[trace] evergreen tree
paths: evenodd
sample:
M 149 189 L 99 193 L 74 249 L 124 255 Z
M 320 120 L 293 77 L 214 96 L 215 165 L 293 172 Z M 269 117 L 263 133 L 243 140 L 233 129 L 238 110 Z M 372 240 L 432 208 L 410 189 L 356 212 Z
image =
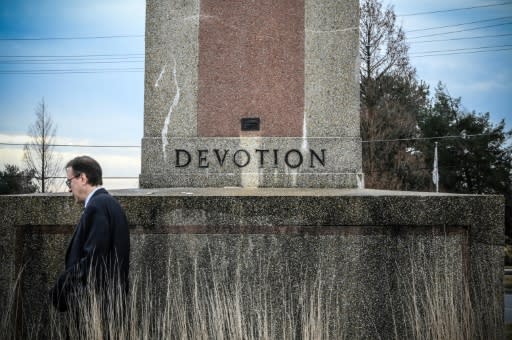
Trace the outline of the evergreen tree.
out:
M 32 193 L 37 190 L 37 186 L 32 182 L 35 177 L 34 171 L 28 170 L 20 170 L 16 165 L 5 164 L 5 171 L 0 171 L 0 194 L 21 194 Z
M 438 141 L 438 161 L 440 184 L 440 191 L 457 193 L 478 194 L 500 194 L 505 196 L 506 202 L 505 220 L 506 226 L 507 243 L 512 242 L 512 147 L 510 141 L 512 130 L 506 132 L 504 119 L 497 124 L 491 123 L 489 113 L 479 114 L 474 112 L 468 113 L 461 110 L 461 98 L 452 98 L 443 84 L 439 83 L 436 89 L 434 103 L 428 111 L 424 111 L 418 123 L 423 135 L 428 138 L 441 137 Z M 425 155 L 426 163 L 432 165 L 434 152 L 433 141 L 422 143 L 421 151 Z M 431 182 L 426 190 L 432 190 Z
M 428 138 L 441 137 L 438 141 L 438 158 L 440 182 L 440 190 L 447 192 L 478 194 L 510 194 L 512 179 L 512 148 L 506 145 L 512 135 L 512 131 L 505 131 L 505 124 L 504 120 L 497 124 L 491 123 L 489 113 L 481 114 L 464 112 L 461 108 L 461 98 L 452 98 L 443 84 L 439 83 L 436 89 L 434 102 L 431 108 L 423 113 L 419 121 L 419 125 L 423 136 Z M 432 164 L 434 151 L 433 142 L 422 143 L 422 151 L 428 164 Z

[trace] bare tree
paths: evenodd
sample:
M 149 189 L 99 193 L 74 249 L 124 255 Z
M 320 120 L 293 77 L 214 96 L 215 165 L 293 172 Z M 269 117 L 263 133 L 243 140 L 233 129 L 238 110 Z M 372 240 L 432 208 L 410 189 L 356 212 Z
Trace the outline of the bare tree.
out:
M 29 128 L 28 134 L 30 139 L 28 143 L 24 145 L 24 156 L 23 160 L 28 170 L 33 171 L 37 186 L 39 192 L 48 192 L 50 188 L 55 188 L 57 177 L 60 173 L 62 169 L 61 164 L 61 160 L 57 155 L 54 150 L 56 132 L 56 128 L 43 98 L 36 108 L 35 112 L 37 117 L 35 122 Z
M 363 139 L 371 142 L 363 144 L 363 170 L 365 174 L 365 184 L 370 188 L 401 189 L 412 189 L 410 182 L 417 182 L 419 177 L 407 168 L 407 164 L 415 163 L 415 168 L 421 168 L 422 159 L 411 155 L 415 147 L 406 141 L 382 142 L 382 140 L 398 140 L 415 137 L 417 133 L 417 116 L 427 101 L 428 89 L 426 85 L 417 81 L 415 69 L 409 64 L 408 47 L 404 31 L 397 23 L 393 7 L 384 8 L 379 0 L 362 0 L 360 7 L 360 55 L 361 135 Z
M 409 77 L 414 76 L 415 70 L 411 66 L 409 62 L 408 51 L 405 34 L 401 26 L 397 26 L 396 19 L 393 7 L 389 6 L 385 9 L 382 8 L 382 4 L 377 0 L 362 0 L 360 7 L 361 16 L 360 19 L 360 52 L 361 64 L 360 69 L 362 105 L 367 108 L 366 114 L 371 116 L 374 108 L 382 94 L 382 88 L 379 83 L 384 80 L 384 76 L 398 76 Z

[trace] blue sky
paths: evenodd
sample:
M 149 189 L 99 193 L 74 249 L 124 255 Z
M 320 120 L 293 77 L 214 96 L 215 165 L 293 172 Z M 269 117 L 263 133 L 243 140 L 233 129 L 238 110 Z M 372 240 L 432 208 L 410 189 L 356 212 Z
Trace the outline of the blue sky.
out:
M 59 142 L 65 144 L 122 145 L 139 145 L 143 134 L 144 30 L 145 0 L 74 1 L 48 0 L 3 0 L 0 7 L 0 142 L 25 142 L 28 127 L 35 119 L 35 108 L 43 97 L 56 124 Z M 461 98 L 465 109 L 478 112 L 490 112 L 493 121 L 507 120 L 508 129 L 512 127 L 512 34 L 512 17 L 512 0 L 508 5 L 477 7 L 503 3 L 508 1 L 462 1 L 458 0 L 434 1 L 414 1 L 396 0 L 384 2 L 394 5 L 395 11 L 409 38 L 411 62 L 417 69 L 418 77 L 428 83 L 433 90 L 439 80 L 444 82 L 452 96 Z M 140 172 L 140 150 L 136 148 L 125 149 L 60 147 L 56 150 L 67 160 L 79 154 L 89 154 L 98 159 L 104 168 L 104 177 L 122 176 L 137 177 Z M 0 146 L 0 168 L 6 163 L 21 165 L 21 147 Z M 108 188 L 137 187 L 137 179 L 113 179 L 104 181 Z M 466 53 L 426 57 L 431 51 L 478 48 L 474 50 L 449 51 L 443 53 Z M 416 15 L 409 14 L 455 9 L 476 6 L 472 9 Z M 507 49 L 503 51 L 473 53 L 487 46 L 498 46 L 490 49 Z M 483 20 L 488 21 L 467 25 L 460 24 Z M 440 34 L 420 39 L 415 36 Z M 437 26 L 452 26 L 442 29 L 429 29 Z M 465 30 L 457 33 L 445 33 L 457 30 Z M 424 43 L 429 40 L 443 40 Z M 103 37 L 124 36 L 115 38 Z
M 61 144 L 110 145 L 139 145 L 143 133 L 144 29 L 145 1 L 110 0 L 106 1 L 47 1 L 7 0 L 0 5 L 0 39 L 0 56 L 0 142 L 23 142 L 29 125 L 35 120 L 35 108 L 43 97 L 57 127 L 57 137 Z M 60 147 L 56 149 L 66 161 L 79 154 L 89 154 L 98 159 L 104 168 L 104 177 L 120 176 L 137 177 L 140 171 L 140 150 L 136 148 L 120 149 Z M 12 148 L 0 147 L 0 163 L 21 164 L 21 147 Z M 137 179 L 123 180 L 105 180 L 106 187 L 137 187 Z M 97 37 L 92 39 L 4 40 L 11 38 L 67 38 L 71 37 Z M 113 35 L 128 36 L 121 38 L 97 38 Z M 9 58 L 4 56 L 18 56 Z
M 453 97 L 461 97 L 463 106 L 467 111 L 490 112 L 492 121 L 506 120 L 508 129 L 512 127 L 512 0 L 499 1 L 464 1 L 460 0 L 436 1 L 416 1 L 396 0 L 385 2 L 394 6 L 395 12 L 398 16 L 397 22 L 402 25 L 407 35 L 410 48 L 409 52 L 411 64 L 416 67 L 418 77 L 431 85 L 432 93 L 439 80 L 444 83 Z M 444 11 L 435 13 L 416 15 L 408 15 L 435 11 Z

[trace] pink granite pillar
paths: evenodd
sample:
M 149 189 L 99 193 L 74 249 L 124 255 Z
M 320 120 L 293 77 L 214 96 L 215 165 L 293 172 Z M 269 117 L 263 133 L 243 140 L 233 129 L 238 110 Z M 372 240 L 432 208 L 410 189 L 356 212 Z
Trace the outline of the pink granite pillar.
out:
M 187 0 L 183 1 L 147 0 L 144 126 L 144 136 L 142 142 L 140 187 L 224 187 L 228 186 L 267 187 L 354 188 L 363 186 L 359 124 L 358 0 Z M 254 118 L 246 129 L 241 128 L 248 118 Z
M 256 1 L 234 1 L 200 0 L 199 48 L 198 137 L 270 136 L 274 137 L 291 136 L 303 136 L 302 126 L 304 107 L 304 0 L 296 0 L 274 1 L 270 0 Z M 241 118 L 260 118 L 260 131 L 241 131 Z

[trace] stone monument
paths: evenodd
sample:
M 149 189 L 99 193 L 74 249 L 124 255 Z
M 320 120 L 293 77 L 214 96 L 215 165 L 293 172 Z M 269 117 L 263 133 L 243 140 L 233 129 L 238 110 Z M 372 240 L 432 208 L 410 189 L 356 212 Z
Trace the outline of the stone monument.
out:
M 358 2 L 354 0 L 178 0 L 147 0 L 144 134 L 142 142 L 141 189 L 112 191 L 126 210 L 131 230 L 131 282 L 153 285 L 142 291 L 147 321 L 135 324 L 142 327 L 153 322 L 171 332 L 165 336 L 150 333 L 149 338 L 374 339 L 450 338 L 454 331 L 462 338 L 495 339 L 503 338 L 503 272 L 504 204 L 503 197 L 384 191 L 362 189 L 358 109 Z M 43 325 L 42 335 L 48 335 L 47 293 L 61 267 L 67 243 L 81 212 L 68 193 L 0 196 L 0 305 L 16 310 L 9 320 L 23 336 Z
M 311 187 L 354 188 L 362 186 L 361 149 L 359 134 L 358 1 L 316 1 L 308 0 L 256 1 L 233 1 L 198 0 L 181 2 L 161 1 L 147 1 L 144 127 L 144 137 L 142 141 L 142 169 L 139 182 L 142 188 L 165 187 Z

